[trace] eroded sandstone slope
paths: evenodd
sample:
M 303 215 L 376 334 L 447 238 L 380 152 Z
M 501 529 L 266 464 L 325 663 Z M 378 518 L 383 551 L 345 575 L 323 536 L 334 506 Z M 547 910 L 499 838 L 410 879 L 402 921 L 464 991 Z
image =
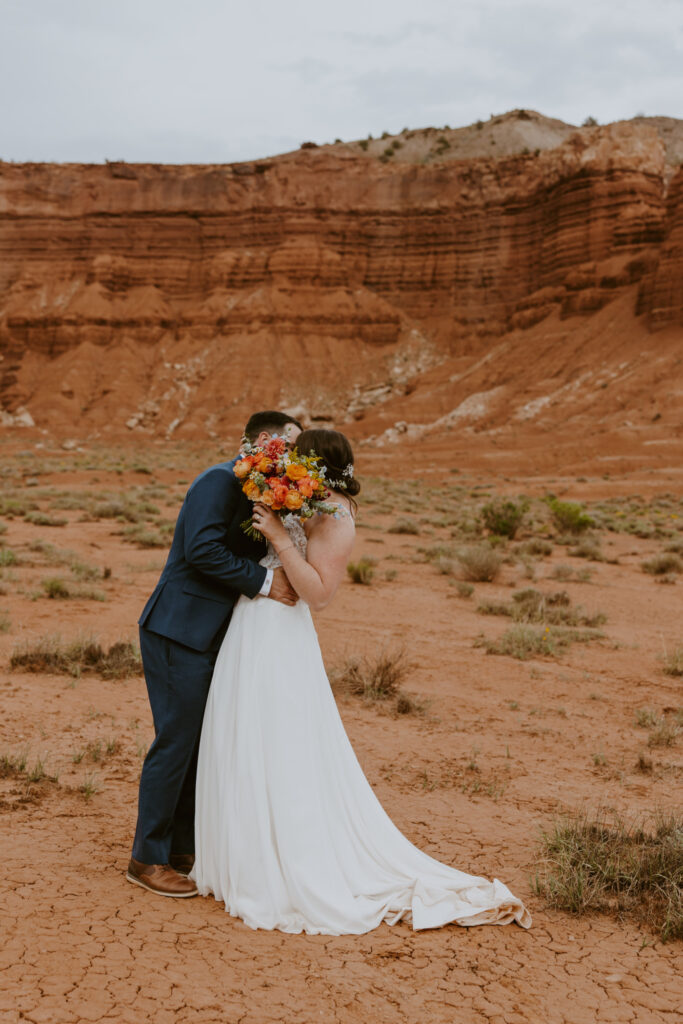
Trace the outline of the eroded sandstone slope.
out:
M 579 129 L 523 110 L 465 129 L 403 133 L 395 138 L 311 148 L 252 163 L 216 166 L 0 164 L 0 402 L 4 423 L 31 422 L 52 432 L 213 436 L 234 428 L 254 405 L 287 405 L 320 420 L 349 421 L 356 436 L 379 435 L 401 419 L 426 426 L 475 421 L 493 430 L 515 421 L 534 422 L 544 408 L 576 400 L 576 377 L 628 376 L 628 401 L 644 422 L 669 416 L 680 384 L 683 349 L 683 172 L 680 168 L 681 124 L 670 119 L 644 119 Z M 618 387 L 602 398 L 598 411 L 623 418 L 624 402 Z M 638 361 L 644 350 L 649 370 L 639 378 Z

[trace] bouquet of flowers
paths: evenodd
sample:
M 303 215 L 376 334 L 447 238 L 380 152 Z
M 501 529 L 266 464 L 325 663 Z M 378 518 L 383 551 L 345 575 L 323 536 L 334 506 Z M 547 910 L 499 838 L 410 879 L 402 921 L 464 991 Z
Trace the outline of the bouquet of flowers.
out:
M 337 513 L 337 506 L 326 502 L 329 492 L 325 469 L 314 455 L 305 456 L 296 450 L 288 451 L 285 439 L 275 436 L 264 446 L 255 446 L 247 442 L 243 445 L 242 454 L 234 467 L 235 476 L 242 482 L 242 490 L 250 501 L 263 503 L 282 516 L 295 514 L 301 518 L 310 518 L 317 512 L 332 514 Z M 250 518 L 241 524 L 244 531 L 254 539 L 261 540 L 262 536 Z

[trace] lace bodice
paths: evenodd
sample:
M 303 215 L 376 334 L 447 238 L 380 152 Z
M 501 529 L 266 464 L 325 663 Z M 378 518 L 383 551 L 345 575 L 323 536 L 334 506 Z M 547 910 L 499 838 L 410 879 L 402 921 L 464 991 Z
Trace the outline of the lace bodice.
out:
M 294 515 L 288 515 L 283 519 L 283 523 L 294 545 L 304 558 L 306 557 L 307 543 L 307 537 L 303 526 L 299 518 Z M 280 559 L 269 541 L 267 554 L 260 560 L 260 564 L 266 568 L 273 569 L 281 566 Z

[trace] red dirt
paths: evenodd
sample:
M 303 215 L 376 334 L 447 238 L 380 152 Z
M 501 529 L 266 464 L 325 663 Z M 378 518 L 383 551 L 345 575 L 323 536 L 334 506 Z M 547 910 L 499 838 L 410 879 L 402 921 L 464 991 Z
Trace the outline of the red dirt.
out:
M 394 517 L 362 505 L 356 553 L 379 557 L 376 579 L 368 588 L 345 583 L 332 607 L 316 617 L 324 653 L 330 666 L 352 652 L 372 653 L 381 645 L 406 644 L 413 667 L 406 688 L 430 702 L 425 717 L 396 718 L 355 702 L 341 702 L 341 712 L 361 762 L 387 810 L 409 837 L 430 853 L 470 872 L 500 876 L 527 902 L 535 919 L 530 933 L 511 927 L 413 933 L 403 924 L 358 938 L 296 937 L 250 931 L 209 900 L 174 902 L 148 896 L 123 880 L 133 827 L 140 754 L 150 739 L 150 716 L 142 678 L 116 681 L 3 671 L 0 753 L 29 749 L 29 767 L 39 755 L 59 782 L 37 788 L 28 804 L 24 781 L 2 781 L 3 869 L 0 1021 L 12 1022 L 150 1021 L 201 1024 L 333 1021 L 425 1022 L 591 1024 L 596 1021 L 671 1022 L 677 1013 L 680 951 L 633 921 L 553 912 L 531 888 L 538 852 L 538 833 L 559 809 L 603 805 L 628 814 L 675 806 L 682 765 L 679 747 L 647 750 L 645 733 L 633 725 L 637 708 L 663 709 L 680 703 L 680 683 L 663 674 L 658 658 L 663 647 L 680 640 L 680 585 L 661 586 L 640 570 L 640 560 L 661 547 L 657 541 L 607 533 L 604 552 L 619 564 L 597 563 L 590 583 L 562 582 L 574 601 L 608 613 L 605 642 L 571 647 L 557 659 L 516 660 L 487 655 L 473 644 L 478 635 L 499 636 L 506 623 L 475 611 L 481 597 L 509 598 L 512 585 L 527 586 L 519 565 L 507 565 L 498 584 L 476 584 L 476 597 L 467 602 L 421 558 L 417 549 L 448 537 L 448 530 L 425 524 L 419 537 L 387 534 Z M 4 541 L 20 561 L 4 574 L 0 611 L 10 611 L 11 631 L 0 636 L 0 656 L 5 667 L 16 642 L 44 633 L 95 632 L 104 644 L 134 635 L 134 621 L 157 576 L 164 554 L 124 544 L 116 521 L 81 522 L 79 510 L 56 511 L 43 490 L 103 493 L 150 484 L 159 486 L 158 506 L 172 519 L 188 479 L 217 452 L 184 446 L 75 452 L 4 445 L 4 462 L 11 471 L 6 483 L 51 514 L 67 517 L 68 526 L 53 529 L 10 518 Z M 70 576 L 68 570 L 28 564 L 40 558 L 27 547 L 36 537 L 73 551 L 91 565 L 112 567 L 111 579 L 95 582 L 107 601 L 32 599 L 46 575 Z M 554 491 L 588 499 L 637 492 L 645 498 L 673 490 L 665 467 L 604 480 L 596 474 L 582 482 L 518 474 L 528 494 Z M 472 490 L 481 481 L 487 452 L 467 458 L 462 438 L 456 479 Z M 361 476 L 399 468 L 395 448 L 361 456 Z M 557 562 L 585 565 L 557 550 L 540 567 L 542 589 Z M 104 753 L 100 761 L 72 756 L 99 741 Z M 94 773 L 98 789 L 88 802 L 78 788 Z M 654 761 L 650 775 L 635 766 L 642 750 Z M 153 469 L 153 477 L 124 468 L 142 460 Z M 517 484 L 498 477 L 493 489 L 515 491 Z M 513 452 L 508 452 L 508 473 L 517 473 Z M 119 749 L 107 756 L 106 742 L 115 738 Z M 391 567 L 399 571 L 393 582 L 383 577 Z

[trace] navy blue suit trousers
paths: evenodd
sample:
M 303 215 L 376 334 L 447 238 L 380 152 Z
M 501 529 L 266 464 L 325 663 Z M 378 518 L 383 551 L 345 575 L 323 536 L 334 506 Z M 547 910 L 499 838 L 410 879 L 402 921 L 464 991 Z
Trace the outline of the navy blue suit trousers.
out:
M 266 545 L 249 540 L 240 525 L 253 511 L 232 471 L 234 461 L 210 467 L 192 483 L 180 511 L 168 559 L 158 583 L 140 617 L 140 648 L 156 736 L 144 761 L 140 782 L 137 822 L 132 857 L 146 864 L 168 864 L 171 854 L 194 852 L 194 811 L 197 756 L 204 710 L 217 654 L 229 624 L 235 602 L 241 594 L 255 598 L 265 581 L 266 569 L 257 563 L 266 551 Z

